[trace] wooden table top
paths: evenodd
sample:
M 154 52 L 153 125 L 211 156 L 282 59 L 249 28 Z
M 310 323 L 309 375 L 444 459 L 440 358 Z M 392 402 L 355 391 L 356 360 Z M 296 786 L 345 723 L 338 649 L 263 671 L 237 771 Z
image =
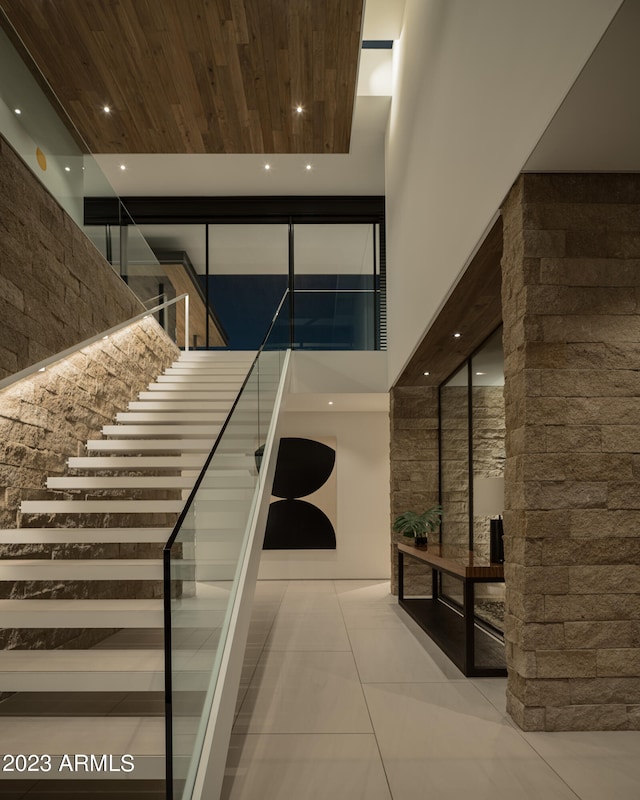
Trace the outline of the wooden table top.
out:
M 464 551 L 459 548 L 450 547 L 436 544 L 430 545 L 425 549 L 402 543 L 398 543 L 398 550 L 426 563 L 426 564 L 464 578 L 489 578 L 504 579 L 504 565 L 499 563 L 492 563 L 485 559 L 475 555 L 473 551 Z

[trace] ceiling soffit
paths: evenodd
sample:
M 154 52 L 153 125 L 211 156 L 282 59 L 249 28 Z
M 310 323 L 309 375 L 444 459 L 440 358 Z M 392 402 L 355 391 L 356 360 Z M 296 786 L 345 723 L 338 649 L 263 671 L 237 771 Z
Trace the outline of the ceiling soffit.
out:
M 361 38 L 363 0 L 117 0 L 38 0 L 0 0 L 0 5 L 64 109 L 93 153 L 347 153 L 349 148 Z
M 502 218 L 498 217 L 427 333 L 397 381 L 395 386 L 419 386 L 438 385 L 448 378 L 487 338 L 502 323 L 501 282 L 501 260 L 503 248 L 503 231 Z M 459 333 L 458 339 L 453 335 Z

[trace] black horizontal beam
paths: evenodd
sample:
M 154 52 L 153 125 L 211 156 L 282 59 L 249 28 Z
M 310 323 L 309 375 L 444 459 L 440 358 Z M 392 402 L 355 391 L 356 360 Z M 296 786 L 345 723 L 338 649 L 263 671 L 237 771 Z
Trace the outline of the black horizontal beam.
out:
M 239 223 L 293 223 L 379 222 L 384 220 L 385 196 L 318 196 L 220 197 L 150 197 L 121 197 L 122 204 L 135 224 L 194 224 Z M 84 211 L 86 225 L 120 224 L 121 218 L 126 216 L 119 213 L 119 201 L 115 198 L 85 198 Z

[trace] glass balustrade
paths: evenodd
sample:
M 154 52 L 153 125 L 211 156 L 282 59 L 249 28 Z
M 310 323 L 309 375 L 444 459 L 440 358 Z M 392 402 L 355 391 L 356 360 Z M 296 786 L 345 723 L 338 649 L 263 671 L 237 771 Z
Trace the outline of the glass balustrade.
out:
M 283 314 L 277 316 L 245 382 L 164 552 L 165 598 L 165 633 L 167 692 L 167 753 L 170 781 L 174 799 L 190 797 L 202 749 L 225 644 L 230 628 L 231 616 L 258 496 L 262 455 L 272 417 L 285 356 L 281 342 L 288 340 L 288 306 L 282 301 Z

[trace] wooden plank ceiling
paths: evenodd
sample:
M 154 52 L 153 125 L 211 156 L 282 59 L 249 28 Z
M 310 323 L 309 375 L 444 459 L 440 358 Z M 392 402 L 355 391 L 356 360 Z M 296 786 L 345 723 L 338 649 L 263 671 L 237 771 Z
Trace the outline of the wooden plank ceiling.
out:
M 348 153 L 354 103 L 364 0 L 108 0 L 0 0 L 0 6 L 89 148 L 93 153 Z

